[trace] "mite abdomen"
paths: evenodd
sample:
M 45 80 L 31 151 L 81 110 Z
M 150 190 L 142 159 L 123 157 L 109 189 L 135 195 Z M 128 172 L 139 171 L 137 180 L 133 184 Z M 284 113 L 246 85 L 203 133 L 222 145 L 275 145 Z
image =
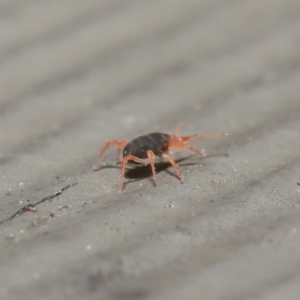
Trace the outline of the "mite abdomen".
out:
M 151 149 L 156 156 L 160 156 L 165 149 L 166 151 L 166 142 L 167 144 L 170 138 L 170 135 L 162 133 L 154 132 L 156 133 L 151 133 L 146 135 L 140 136 L 134 139 L 125 146 L 123 150 L 123 157 L 125 157 L 129 155 L 132 155 L 142 159 L 146 159 L 147 157 L 147 151 Z

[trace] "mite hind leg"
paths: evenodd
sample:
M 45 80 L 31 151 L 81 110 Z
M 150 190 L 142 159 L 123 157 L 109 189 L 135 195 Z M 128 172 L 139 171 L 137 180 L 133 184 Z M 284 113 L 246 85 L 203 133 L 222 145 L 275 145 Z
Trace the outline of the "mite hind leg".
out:
M 124 178 L 126 165 L 128 162 L 129 161 L 134 161 L 138 163 L 145 164 L 150 164 L 151 167 L 153 180 L 157 179 L 156 178 L 156 173 L 154 164 L 155 158 L 155 156 L 152 150 L 148 150 L 147 153 L 147 157 L 146 159 L 142 159 L 132 155 L 126 156 L 128 157 L 123 158 L 121 170 L 121 179 L 120 188 L 121 192 L 123 189 L 124 183 Z
M 121 178 L 120 187 L 120 191 L 122 191 L 124 186 L 124 177 L 125 173 L 126 165 L 129 161 L 133 161 L 142 164 L 146 164 L 150 163 L 152 169 L 152 165 L 151 160 L 149 162 L 149 158 L 143 159 L 137 157 L 132 155 L 130 155 L 125 157 L 124 157 L 122 161 L 121 174 L 120 173 Z M 154 163 L 153 165 L 153 167 L 152 172 L 154 168 Z
M 124 147 L 128 142 L 129 141 L 123 140 L 120 141 L 116 140 L 111 140 L 107 141 L 103 148 L 100 151 L 96 161 L 93 166 L 94 171 L 95 170 L 99 168 L 100 162 L 102 157 L 105 152 L 109 147 L 114 145 L 118 147 L 116 159 L 116 161 L 119 161 L 119 157 L 121 152 Z

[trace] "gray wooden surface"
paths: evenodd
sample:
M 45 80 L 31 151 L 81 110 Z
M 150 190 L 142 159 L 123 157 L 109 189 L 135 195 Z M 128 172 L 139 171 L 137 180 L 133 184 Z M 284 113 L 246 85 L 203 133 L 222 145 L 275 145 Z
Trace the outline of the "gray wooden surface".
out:
M 0 243 L 0 299 L 169 299 L 300 299 L 300 171 L 300 2 L 296 0 L 220 0 L 182 1 L 66 0 L 48 1 L 0 0 L 0 174 L 1 178 Z M 115 149 L 108 150 L 103 159 L 106 167 L 96 172 L 91 171 L 91 166 L 106 139 L 130 139 L 152 131 L 171 132 L 183 121 L 181 132 L 185 134 L 227 132 L 229 136 L 194 142 L 198 149 L 206 148 L 207 157 L 201 158 L 186 152 L 176 155 L 186 182 L 181 185 L 172 168 L 162 164 L 158 165 L 157 181 L 154 185 L 148 168 L 127 169 L 125 190 L 119 194 L 119 166 L 114 166 Z M 29 204 L 35 206 L 37 212 L 26 211 Z

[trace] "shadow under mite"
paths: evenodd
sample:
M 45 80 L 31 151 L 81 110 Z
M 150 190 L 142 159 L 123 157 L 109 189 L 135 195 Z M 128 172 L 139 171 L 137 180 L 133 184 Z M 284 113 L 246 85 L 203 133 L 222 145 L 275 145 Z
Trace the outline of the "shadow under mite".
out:
M 130 182 L 133 182 L 152 177 L 152 171 L 150 165 L 143 165 L 136 163 L 128 163 L 129 168 L 127 168 L 125 172 L 124 177 L 131 180 Z M 197 155 L 192 155 L 179 159 L 175 160 L 179 166 L 200 165 L 204 165 L 203 160 L 208 158 L 215 157 L 228 157 L 228 154 L 224 154 L 220 155 L 208 155 L 200 159 Z M 176 173 L 173 169 L 171 163 L 162 161 L 155 163 L 155 169 L 157 174 L 163 171 L 169 172 L 167 173 L 172 176 L 177 177 Z M 103 165 L 98 169 L 94 171 L 97 171 L 107 168 L 115 168 L 120 169 L 121 161 L 116 164 L 111 164 Z M 186 161 L 194 157 L 197 157 L 197 161 Z M 124 186 L 129 182 L 124 182 Z

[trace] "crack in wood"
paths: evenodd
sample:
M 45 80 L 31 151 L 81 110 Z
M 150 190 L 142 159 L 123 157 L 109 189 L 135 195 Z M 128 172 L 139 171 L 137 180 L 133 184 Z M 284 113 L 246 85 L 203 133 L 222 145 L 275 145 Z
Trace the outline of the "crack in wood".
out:
M 72 187 L 78 184 L 76 181 L 75 183 L 67 185 L 58 191 L 54 193 L 49 196 L 45 197 L 42 199 L 33 204 L 28 204 L 24 206 L 18 210 L 13 214 L 11 216 L 4 220 L 0 221 L 0 225 L 2 225 L 4 223 L 9 221 L 22 214 L 29 211 L 34 212 L 36 211 L 35 207 L 40 204 L 47 201 L 51 200 L 57 197 L 63 193 L 63 192 Z

